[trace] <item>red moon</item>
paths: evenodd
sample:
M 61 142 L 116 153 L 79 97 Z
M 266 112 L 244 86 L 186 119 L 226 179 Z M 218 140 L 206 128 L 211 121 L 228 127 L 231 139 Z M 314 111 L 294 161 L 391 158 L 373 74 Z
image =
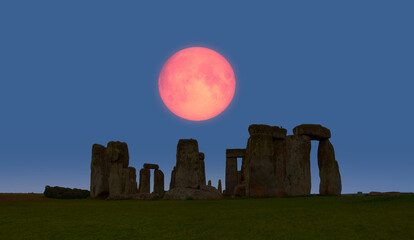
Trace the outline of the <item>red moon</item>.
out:
M 162 100 L 169 110 L 178 116 L 187 120 L 198 121 L 206 120 L 216 116 L 225 110 L 230 103 L 235 93 L 235 76 L 232 68 L 226 59 L 218 53 L 210 49 L 201 47 L 192 47 L 181 50 L 170 57 L 164 65 L 159 76 L 159 90 Z

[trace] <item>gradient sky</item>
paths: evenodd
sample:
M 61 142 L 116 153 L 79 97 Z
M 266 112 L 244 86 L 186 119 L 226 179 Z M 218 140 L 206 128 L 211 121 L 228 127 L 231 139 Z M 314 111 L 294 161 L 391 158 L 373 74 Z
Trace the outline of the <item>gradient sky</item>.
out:
M 259 2 L 243 4 L 238 1 L 184 1 L 151 1 L 150 5 L 129 1 L 0 1 L 0 192 L 43 192 L 45 184 L 89 189 L 91 150 L 94 143 L 105 144 L 112 139 L 129 143 L 130 165 L 140 170 L 143 163 L 158 163 L 165 176 L 165 185 L 169 186 L 170 174 L 175 162 L 176 146 L 179 138 L 194 138 L 198 140 L 200 150 L 206 154 L 206 177 L 216 185 L 219 178 L 225 180 L 225 148 L 245 148 L 248 137 L 248 125 L 255 123 L 283 126 L 291 134 L 294 126 L 304 123 L 321 124 L 331 129 L 333 142 L 342 177 L 343 193 L 378 191 L 414 191 L 414 111 L 414 30 L 414 1 L 370 1 L 290 1 L 281 3 Z M 215 118 L 201 122 L 192 122 L 177 117 L 164 106 L 158 91 L 158 76 L 165 61 L 174 53 L 184 48 L 194 46 L 208 47 L 222 54 L 233 67 L 236 78 L 236 90 L 234 99 L 223 113 Z M 318 192 L 319 180 L 317 165 L 317 142 L 313 142 L 311 155 L 312 193 Z

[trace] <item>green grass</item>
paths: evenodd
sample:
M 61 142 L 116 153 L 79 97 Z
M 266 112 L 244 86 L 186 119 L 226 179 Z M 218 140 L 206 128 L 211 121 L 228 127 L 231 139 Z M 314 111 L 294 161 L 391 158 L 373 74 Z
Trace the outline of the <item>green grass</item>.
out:
M 292 198 L 236 199 L 209 201 L 194 200 L 190 201 L 148 201 L 130 200 L 112 201 L 87 199 L 65 200 L 40 200 L 39 196 L 31 200 L 26 196 L 21 199 L 15 195 L 0 194 L 0 239 L 102 239 L 294 239 L 414 239 L 414 195 L 394 196 L 363 196 L 321 197 L 317 196 Z

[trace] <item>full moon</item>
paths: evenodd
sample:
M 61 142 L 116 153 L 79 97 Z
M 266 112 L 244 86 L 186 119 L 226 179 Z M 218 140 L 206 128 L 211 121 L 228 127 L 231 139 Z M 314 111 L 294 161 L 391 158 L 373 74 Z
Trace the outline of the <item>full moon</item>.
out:
M 175 114 L 180 117 L 188 120 L 197 121 L 207 120 L 216 116 L 225 110 L 230 103 L 235 93 L 235 76 L 232 68 L 226 59 L 217 52 L 207 48 L 201 47 L 191 47 L 179 51 L 169 58 L 162 68 L 159 77 L 159 91 L 162 99 L 167 108 Z

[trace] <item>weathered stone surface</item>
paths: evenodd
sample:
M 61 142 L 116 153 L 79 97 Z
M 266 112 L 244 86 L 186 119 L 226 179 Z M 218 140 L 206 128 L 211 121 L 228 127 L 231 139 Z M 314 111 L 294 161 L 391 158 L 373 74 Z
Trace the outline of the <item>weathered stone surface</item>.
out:
M 164 175 L 162 171 L 158 169 L 157 168 L 154 172 L 154 194 L 155 194 L 161 197 L 164 195 Z
M 285 196 L 286 194 L 285 186 L 286 172 L 287 147 L 286 140 L 278 139 L 273 139 L 273 146 L 274 152 L 273 157 L 273 161 L 275 173 L 275 195 L 278 196 Z
M 129 168 L 125 168 L 125 172 L 126 171 L 124 175 L 125 180 L 125 187 L 124 194 L 136 194 L 137 192 L 137 188 L 136 173 L 136 169 L 132 167 L 127 167 Z
M 234 191 L 234 196 L 241 197 L 247 196 L 246 195 L 246 184 L 241 184 L 237 186 L 236 187 Z
M 237 171 L 237 176 L 238 182 L 237 180 L 237 185 L 241 183 L 241 178 L 242 174 L 241 170 L 239 171 Z
M 212 186 L 211 181 L 210 179 L 208 182 L 208 186 Z
M 108 158 L 111 163 L 121 163 L 123 168 L 127 168 L 129 164 L 129 158 L 128 147 L 126 143 L 117 141 L 115 142 L 112 141 L 107 144 L 106 155 L 107 159 Z
M 204 153 L 200 152 L 199 155 L 199 160 L 200 158 L 199 163 L 200 164 L 199 171 L 199 181 L 200 185 L 206 185 L 205 170 L 205 164 L 204 160 L 205 156 Z
M 273 136 L 273 131 L 272 127 L 268 125 L 258 124 L 251 124 L 248 129 L 250 136 L 257 135 L 266 135 Z M 247 149 L 245 150 L 247 151 Z M 247 156 L 247 152 L 246 153 Z
M 226 160 L 226 184 L 226 194 L 229 195 L 233 195 L 234 189 L 238 183 L 237 164 L 237 158 L 233 157 L 227 157 Z
M 309 195 L 311 190 L 310 162 L 311 138 L 305 135 L 300 136 L 296 135 L 286 136 L 286 149 L 287 147 L 286 155 L 287 153 L 286 162 L 286 170 L 285 187 L 286 195 L 291 196 Z
M 272 129 L 272 135 L 274 139 L 284 139 L 286 138 L 287 130 L 283 128 L 277 126 L 273 126 Z
M 128 174 L 127 168 L 129 163 L 129 158 L 128 147 L 126 143 L 122 142 L 109 142 L 107 145 L 105 156 L 110 165 L 109 178 L 108 177 L 109 189 L 109 195 L 121 195 L 125 193 L 126 178 L 124 174 Z
M 222 198 L 222 194 L 220 194 L 218 190 L 213 187 L 209 186 L 201 186 L 200 189 L 177 187 L 166 192 L 164 196 L 164 199 L 171 200 L 182 200 L 189 199 L 191 198 L 196 200 L 201 199 L 207 199 L 211 200 L 216 199 L 220 199 Z
M 157 164 L 144 163 L 143 166 L 143 168 L 148 169 L 156 169 L 154 170 L 159 169 L 159 165 Z
M 236 158 L 240 158 L 245 157 L 245 155 L 246 149 L 226 149 L 226 157 Z
M 276 192 L 275 177 L 273 161 L 273 138 L 272 140 L 273 132 L 272 127 L 265 125 L 249 125 L 249 131 L 250 135 L 246 150 L 246 163 L 247 161 L 246 170 L 246 193 L 248 196 L 257 197 L 274 196 Z
M 109 194 L 109 178 L 110 166 L 109 162 L 106 157 L 106 148 L 103 146 L 98 144 L 94 144 L 92 148 L 91 174 L 91 180 L 90 191 L 91 197 L 101 197 L 106 198 Z
M 203 152 L 199 152 L 199 160 L 204 160 L 205 158 L 205 154 Z
M 219 179 L 218 182 L 218 190 L 221 194 L 222 192 L 222 186 L 221 179 Z
M 322 126 L 318 124 L 301 124 L 303 125 L 296 126 L 293 130 L 294 135 L 304 135 L 308 136 L 313 140 L 321 140 L 328 139 L 331 137 L 331 133 L 329 129 Z
M 318 160 L 319 172 L 320 180 L 319 193 L 323 195 L 340 195 L 342 189 L 341 182 L 341 178 L 339 170 L 338 162 L 335 160 L 335 156 L 334 149 L 332 145 L 328 139 L 320 141 L 318 149 Z
M 150 170 L 148 169 L 143 168 L 140 170 L 139 183 L 139 188 L 138 193 L 150 193 Z
M 175 188 L 179 187 L 199 189 L 200 185 L 200 181 L 201 177 L 199 176 L 200 172 L 200 159 L 197 140 L 191 139 L 180 139 L 178 143 L 177 148 L 175 176 L 175 181 L 174 186 Z

